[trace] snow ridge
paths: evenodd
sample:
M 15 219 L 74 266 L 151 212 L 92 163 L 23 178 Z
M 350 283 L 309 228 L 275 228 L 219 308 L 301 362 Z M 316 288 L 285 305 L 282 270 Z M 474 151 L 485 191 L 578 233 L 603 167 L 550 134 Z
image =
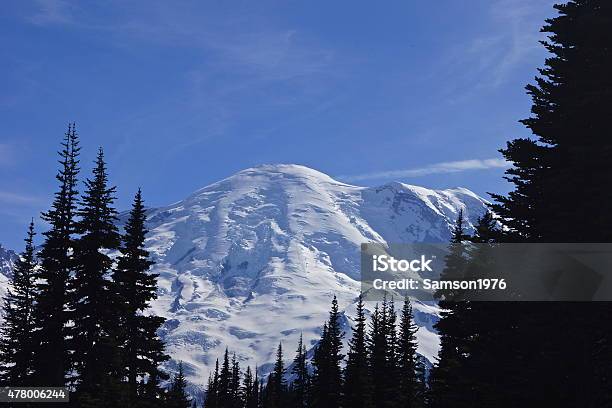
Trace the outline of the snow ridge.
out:
M 294 348 L 301 332 L 307 345 L 314 345 L 320 334 L 320 326 L 327 316 L 331 298 L 335 294 L 346 316 L 346 328 L 350 331 L 350 318 L 354 313 L 354 301 L 359 292 L 359 251 L 361 243 L 448 242 L 451 227 L 460 209 L 464 210 L 470 230 L 474 220 L 485 211 L 485 201 L 467 189 L 434 190 L 395 182 L 372 188 L 348 185 L 310 168 L 298 165 L 278 164 L 250 168 L 195 192 L 184 200 L 165 207 L 149 210 L 147 246 L 156 262 L 154 272 L 159 274 L 159 298 L 153 306 L 156 313 L 169 319 L 161 331 L 174 361 L 183 361 L 188 379 L 197 386 L 203 386 L 211 369 L 226 347 L 235 352 L 242 364 L 271 363 L 276 345 L 281 340 L 289 351 Z M 416 303 L 414 307 L 419 331 L 419 352 L 432 362 L 437 352 L 438 339 L 432 327 L 439 311 L 432 305 Z

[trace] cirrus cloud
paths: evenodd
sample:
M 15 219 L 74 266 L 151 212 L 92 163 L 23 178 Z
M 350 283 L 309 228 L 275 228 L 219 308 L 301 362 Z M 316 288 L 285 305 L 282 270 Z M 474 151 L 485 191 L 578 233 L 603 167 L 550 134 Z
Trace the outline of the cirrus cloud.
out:
M 406 169 L 375 172 L 366 173 L 354 175 L 345 175 L 337 177 L 344 181 L 358 181 L 371 180 L 390 179 L 409 178 L 418 177 L 436 174 L 455 173 L 474 170 L 483 170 L 495 168 L 505 168 L 510 167 L 510 163 L 504 159 L 496 158 L 491 158 L 487 159 L 473 159 L 457 161 L 443 162 L 428 165 L 421 167 Z

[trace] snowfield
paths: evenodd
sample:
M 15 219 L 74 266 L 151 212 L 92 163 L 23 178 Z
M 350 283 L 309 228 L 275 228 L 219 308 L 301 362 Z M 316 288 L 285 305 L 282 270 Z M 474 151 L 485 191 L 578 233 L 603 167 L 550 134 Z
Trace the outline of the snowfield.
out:
M 265 165 L 242 171 L 233 176 L 199 190 L 184 200 L 149 212 L 147 245 L 156 263 L 152 271 L 159 274 L 159 298 L 153 305 L 154 312 L 168 319 L 161 332 L 173 360 L 167 366 L 172 371 L 179 360 L 183 361 L 189 382 L 202 389 L 217 357 L 221 357 L 226 347 L 236 353 L 242 365 L 259 363 L 262 373 L 270 370 L 278 341 L 283 342 L 287 363 L 291 360 L 301 332 L 308 348 L 316 344 L 333 295 L 337 296 L 341 310 L 345 310 L 343 326 L 349 339 L 355 300 L 360 290 L 360 243 L 447 242 L 459 209 L 463 209 L 470 223 L 485 211 L 485 201 L 467 189 L 433 190 L 395 182 L 376 187 L 360 187 L 341 183 L 318 171 L 300 165 Z M 438 316 L 438 309 L 433 305 L 415 302 L 414 307 L 418 326 L 419 353 L 432 362 L 437 354 L 439 340 L 432 327 Z

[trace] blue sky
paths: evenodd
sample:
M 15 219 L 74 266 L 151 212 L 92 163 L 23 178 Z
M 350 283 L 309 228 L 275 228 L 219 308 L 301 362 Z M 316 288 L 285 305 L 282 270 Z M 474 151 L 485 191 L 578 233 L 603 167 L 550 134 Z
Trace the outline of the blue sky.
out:
M 56 151 L 68 121 L 76 121 L 82 144 L 82 174 L 88 174 L 98 145 L 106 148 L 111 181 L 118 186 L 118 207 L 126 209 L 136 188 L 142 186 L 148 205 L 164 205 L 179 200 L 196 189 L 248 167 L 265 163 L 300 163 L 357 185 L 375 185 L 394 180 L 437 188 L 464 186 L 480 194 L 508 191 L 498 150 L 510 138 L 530 135 L 517 121 L 529 115 L 530 101 L 523 88 L 533 78 L 545 57 L 539 30 L 545 18 L 554 15 L 550 0 L 397 1 L 379 2 L 331 1 L 82 1 L 41 0 L 4 2 L 0 14 L 0 219 L 0 243 L 20 249 L 27 221 L 47 207 L 55 187 Z

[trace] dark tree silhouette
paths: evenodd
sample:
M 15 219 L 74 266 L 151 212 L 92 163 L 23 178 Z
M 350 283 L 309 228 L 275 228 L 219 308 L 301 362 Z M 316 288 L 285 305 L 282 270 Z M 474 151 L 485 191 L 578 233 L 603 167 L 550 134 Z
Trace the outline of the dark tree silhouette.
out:
M 310 377 L 307 362 L 307 352 L 303 342 L 303 336 L 300 334 L 296 355 L 293 361 L 292 374 L 295 376 L 291 385 L 292 405 L 296 408 L 301 408 L 306 407 L 308 399 L 308 391 L 310 384 Z
M 347 361 L 345 369 L 344 397 L 344 406 L 348 407 L 363 408 L 371 406 L 371 379 L 369 374 L 366 329 L 366 319 L 364 309 L 363 297 L 361 293 L 358 298 L 355 321 L 352 337 L 349 341 L 349 350 L 347 356 Z
M 0 334 L 0 351 L 1 383 L 8 386 L 28 386 L 32 384 L 35 346 L 33 332 L 35 325 L 33 313 L 34 309 L 34 295 L 37 263 L 35 259 L 33 238 L 35 234 L 34 229 L 34 222 L 32 221 L 29 226 L 24 250 L 16 263 L 11 280 L 11 286 L 7 291 L 4 299 L 3 314 L 4 322 Z
M 129 388 L 130 397 L 132 405 L 139 399 L 146 398 L 138 393 L 139 388 L 138 380 L 146 378 L 164 379 L 168 377 L 159 369 L 160 364 L 170 358 L 164 352 L 163 343 L 157 335 L 157 331 L 166 319 L 156 316 L 142 313 L 149 308 L 149 303 L 157 297 L 156 291 L 158 274 L 147 273 L 153 263 L 149 259 L 149 254 L 144 248 L 144 242 L 147 231 L 145 227 L 146 216 L 140 188 L 135 197 L 125 228 L 125 233 L 122 238 L 121 254 L 116 268 L 112 276 L 117 314 L 117 322 L 120 327 L 118 343 L 122 352 L 122 363 Z M 153 390 L 149 386 L 148 392 L 149 396 Z
M 120 236 L 115 224 L 117 220 L 116 211 L 113 206 L 115 187 L 109 187 L 106 166 L 101 148 L 96 159 L 93 178 L 86 181 L 86 189 L 82 198 L 82 205 L 78 213 L 80 217 L 76 231 L 81 235 L 75 243 L 74 265 L 75 275 L 71 285 L 71 304 L 73 325 L 71 329 L 71 339 L 74 351 L 73 357 L 79 394 L 101 397 L 105 393 L 115 393 L 121 378 L 121 359 L 119 346 L 117 317 L 114 284 L 108 279 L 113 262 L 107 251 L 120 249 Z
M 314 369 L 312 381 L 311 403 L 310 407 L 323 408 L 329 408 L 341 406 L 342 377 L 341 362 L 343 358 L 342 352 L 342 339 L 344 335 L 340 327 L 338 304 L 336 297 L 334 296 L 331 309 L 328 320 L 324 326 L 321 338 L 315 350 L 312 363 Z
M 164 402 L 164 406 L 168 408 L 190 408 L 192 405 L 192 403 L 188 396 L 186 391 L 187 383 L 184 374 L 183 363 L 179 362 L 178 370 L 177 374 L 173 377 L 170 388 L 166 396 L 166 400 Z
M 74 246 L 73 235 L 75 231 L 75 214 L 78 194 L 77 187 L 79 143 L 75 125 L 69 124 L 60 153 L 60 169 L 56 177 L 59 183 L 59 189 L 55 194 L 51 208 L 42 215 L 43 220 L 50 225 L 50 229 L 42 234 L 45 238 L 39 254 L 41 267 L 38 274 L 34 315 L 36 326 L 34 333 L 36 348 L 34 363 L 34 384 L 42 386 L 65 386 L 66 376 L 70 368 L 68 345 L 66 339 L 69 316 L 67 310 L 67 287 L 74 264 L 72 253 Z

